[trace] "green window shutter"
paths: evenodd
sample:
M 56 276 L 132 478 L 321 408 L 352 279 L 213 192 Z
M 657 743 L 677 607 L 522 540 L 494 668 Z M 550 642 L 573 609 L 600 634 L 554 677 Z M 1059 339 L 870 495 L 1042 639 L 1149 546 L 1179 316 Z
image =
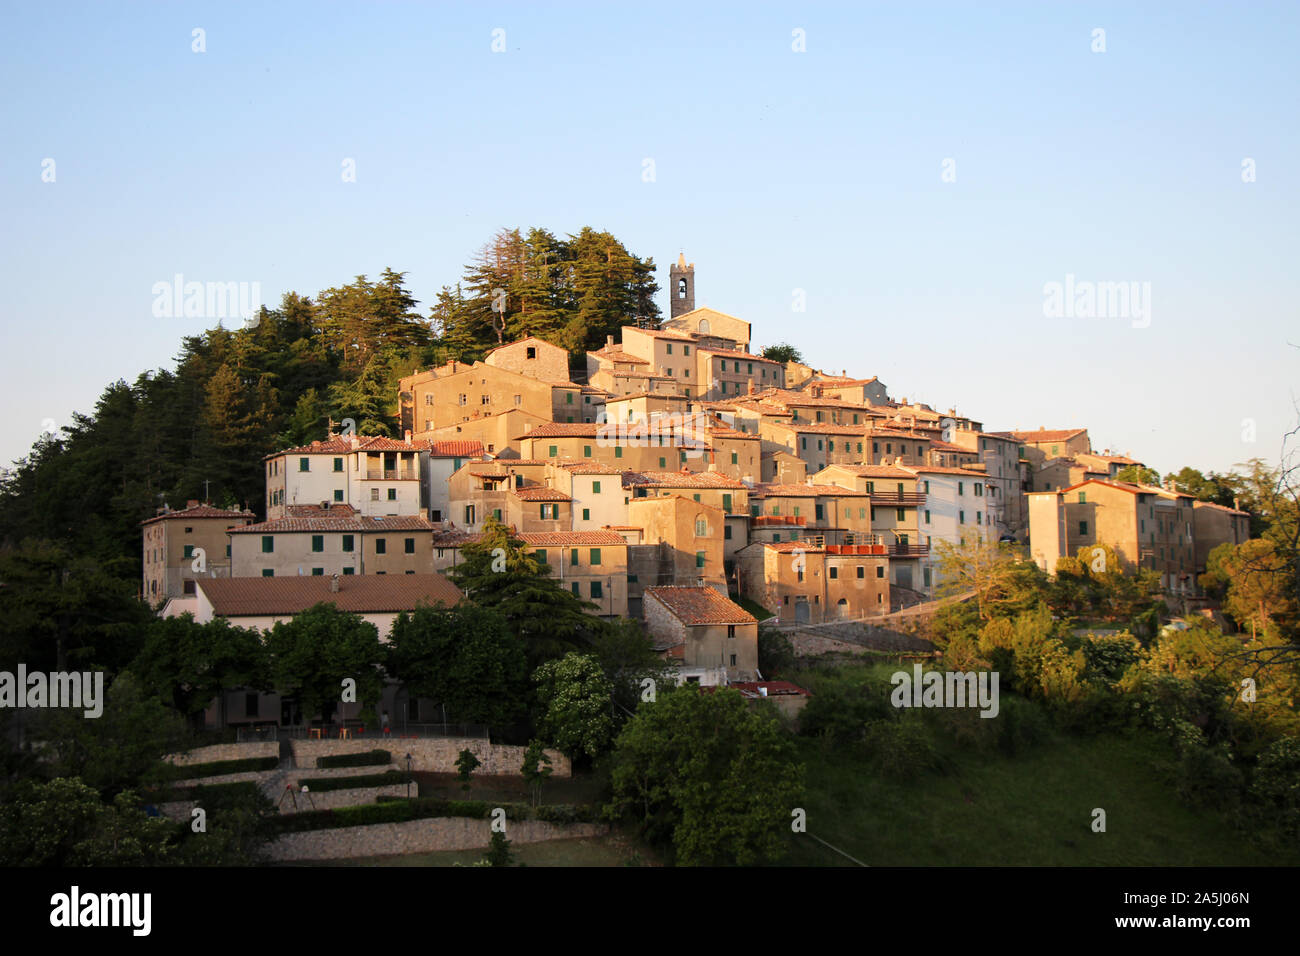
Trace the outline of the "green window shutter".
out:
M 188 559 L 193 557 L 194 546 L 188 544 L 184 546 L 183 553 L 183 557 Z
M 274 536 L 266 535 L 261 538 L 261 549 L 263 553 L 273 553 L 274 549 Z
M 660 457 L 658 460 L 660 469 L 666 469 L 666 458 Z
M 723 510 L 729 513 L 732 508 L 732 494 L 722 494 L 722 500 Z
M 590 582 L 590 594 L 593 599 L 598 599 L 603 596 L 602 587 L 602 582 L 594 580 Z
M 261 573 L 263 577 L 274 577 L 274 570 L 269 568 L 264 568 Z
M 896 509 L 896 520 L 900 522 L 904 521 L 906 517 L 905 510 L 901 508 Z
M 415 553 L 415 538 L 406 538 L 404 541 L 404 547 L 405 553 L 410 554 Z
M 558 457 L 558 446 L 550 445 L 548 448 L 548 458 L 554 458 Z
M 567 391 L 566 396 L 566 404 L 573 404 L 573 393 Z
M 355 573 L 355 569 L 350 566 L 344 566 L 341 573 L 345 576 L 353 575 Z
M 345 552 L 352 552 L 354 549 L 354 535 L 342 535 L 342 550 Z
M 706 559 L 706 551 L 696 551 L 696 569 L 705 567 Z
M 540 519 L 545 520 L 547 517 L 547 505 L 544 503 L 540 505 Z
M 377 538 L 375 542 L 375 554 L 386 554 L 386 539 L 382 538 Z
M 571 558 L 570 562 L 571 566 L 577 566 L 579 563 L 579 552 L 577 548 L 571 548 Z
M 299 472 L 307 472 L 310 470 L 309 466 L 310 462 L 309 458 L 304 457 L 299 459 Z
M 312 576 L 323 576 L 324 572 L 324 567 L 314 567 L 311 572 Z
M 335 502 L 342 502 L 343 500 L 344 494 L 342 489 L 335 489 L 333 494 Z
M 820 521 L 824 519 L 824 506 L 820 504 L 815 504 L 815 520 Z
M 582 520 L 586 521 L 590 521 L 590 509 L 584 508 L 582 511 Z
M 734 465 L 738 464 L 738 453 L 732 451 L 731 456 L 731 463 Z
M 591 446 L 583 446 L 583 453 L 585 458 L 589 458 L 592 457 L 592 453 Z
M 341 472 L 344 470 L 343 465 L 343 458 L 339 457 L 335 457 L 333 460 L 333 470 L 336 472 Z
M 601 564 L 601 548 L 592 548 L 590 551 L 590 563 L 593 567 Z
M 316 553 L 323 552 L 324 549 L 323 544 L 323 535 L 313 535 L 311 541 L 311 550 Z
M 698 503 L 701 502 L 701 496 L 698 492 L 692 495 L 694 501 Z
M 601 485 L 600 481 L 593 481 L 592 486 L 592 494 L 601 494 Z
M 571 583 L 571 591 L 575 597 L 580 597 L 579 582 L 575 581 Z
M 616 445 L 614 449 L 614 458 L 621 458 L 623 450 L 622 446 Z

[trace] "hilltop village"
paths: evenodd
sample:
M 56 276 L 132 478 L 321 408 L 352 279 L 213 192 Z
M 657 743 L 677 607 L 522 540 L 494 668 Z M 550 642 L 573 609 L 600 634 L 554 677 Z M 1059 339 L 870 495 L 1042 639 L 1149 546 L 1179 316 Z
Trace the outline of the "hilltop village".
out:
M 491 520 L 506 526 L 557 581 L 606 619 L 638 618 L 660 652 L 678 662 L 682 678 L 710 685 L 758 683 L 757 620 L 738 600 L 792 625 L 870 619 L 933 600 L 941 583 L 938 543 L 1015 542 L 1047 571 L 1088 545 L 1107 545 L 1124 565 L 1155 570 L 1169 599 L 1192 596 L 1211 548 L 1248 537 L 1248 515 L 1165 487 L 1118 480 L 1121 471 L 1143 465 L 1133 457 L 1093 449 L 1086 427 L 1000 431 L 956 409 L 938 410 L 913 397 L 894 397 L 879 379 L 756 355 L 750 322 L 695 303 L 695 267 L 681 258 L 671 268 L 671 314 L 657 329 L 628 325 L 573 369 L 568 351 L 533 336 L 503 344 L 474 364 L 452 361 L 400 380 L 401 439 L 358 435 L 341 423 L 308 445 L 281 449 L 264 457 L 265 497 L 259 514 L 191 501 L 182 509 L 164 509 L 143 523 L 143 598 L 168 616 L 191 611 L 200 622 L 217 617 L 264 629 L 324 600 L 373 620 L 383 634 L 394 616 L 423 602 L 455 603 L 460 593 L 444 576 Z

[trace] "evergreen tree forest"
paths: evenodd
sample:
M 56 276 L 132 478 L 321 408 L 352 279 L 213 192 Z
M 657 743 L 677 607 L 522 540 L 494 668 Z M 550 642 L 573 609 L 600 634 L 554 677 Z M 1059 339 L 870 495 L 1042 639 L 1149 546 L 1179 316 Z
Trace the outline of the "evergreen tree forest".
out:
M 636 257 L 613 235 L 586 227 L 564 240 L 541 228 L 502 230 L 470 259 L 456 288 L 444 287 L 426 313 L 406 287 L 406 274 L 387 269 L 374 281 L 364 276 L 313 296 L 287 291 L 276 308 L 264 308 L 241 329 L 217 327 L 183 339 L 174 369 L 144 371 L 132 382 L 112 381 L 89 412 L 79 413 L 57 435 L 45 435 L 0 478 L 0 547 L 11 549 L 39 539 L 61 547 L 125 581 L 139 579 L 141 522 L 165 503 L 176 508 L 189 499 L 206 499 L 218 506 L 259 508 L 264 492 L 263 457 L 277 450 L 323 438 L 328 421 L 354 420 L 358 434 L 399 436 L 398 380 L 406 374 L 451 360 L 476 361 L 499 344 L 531 334 L 570 350 L 575 364 L 625 324 L 659 326 L 653 259 Z

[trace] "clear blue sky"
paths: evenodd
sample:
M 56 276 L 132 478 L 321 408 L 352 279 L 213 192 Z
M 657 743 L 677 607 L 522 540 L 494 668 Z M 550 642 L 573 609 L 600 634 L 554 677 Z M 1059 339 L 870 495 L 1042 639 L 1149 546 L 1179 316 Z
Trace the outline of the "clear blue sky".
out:
M 961 410 L 992 428 L 1089 426 L 1095 445 L 1131 452 L 1164 472 L 1187 463 L 1220 470 L 1253 455 L 1275 460 L 1300 380 L 1297 245 L 1300 8 L 1293 4 L 1023 4 L 992 10 L 976 4 L 656 4 L 10 4 L 0 15 L 0 186 L 4 396 L 0 461 L 23 455 L 45 421 L 89 410 L 106 383 L 173 362 L 181 338 L 211 323 L 153 316 L 153 284 L 179 273 L 195 281 L 257 281 L 270 304 L 288 289 L 308 294 L 390 266 L 404 272 L 423 309 L 499 227 L 605 228 L 660 266 L 661 306 L 667 311 L 667 266 L 681 250 L 697 265 L 698 302 L 753 321 L 756 347 L 788 339 L 816 366 L 882 377 L 893 394 Z M 1044 317 L 1044 283 L 1076 280 L 1150 282 L 1151 321 Z M 193 28 L 206 30 L 206 53 L 191 52 Z M 343 159 L 356 160 L 356 183 L 341 182 Z M 491 52 L 493 29 L 505 29 L 506 53 Z M 56 182 L 41 182 L 43 159 L 55 159 Z M 1257 182 L 1242 183 L 1241 163 L 1255 160 Z M 1105 29 L 1105 53 L 1092 53 L 1093 28 Z M 795 28 L 806 31 L 806 53 L 791 51 Z M 1242 420 L 1255 420 L 1257 441 L 1242 441 Z M 807 312 L 792 311 L 793 289 L 805 291 Z M 955 160 L 956 182 L 940 180 L 946 158 Z M 656 181 L 643 182 L 643 159 L 654 159 Z

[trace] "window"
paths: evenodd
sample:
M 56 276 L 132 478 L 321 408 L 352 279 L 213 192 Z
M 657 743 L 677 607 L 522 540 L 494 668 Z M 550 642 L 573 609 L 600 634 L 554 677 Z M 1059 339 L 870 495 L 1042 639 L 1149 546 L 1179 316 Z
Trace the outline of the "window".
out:
M 959 510 L 959 523 L 964 525 L 964 511 Z
M 314 567 L 311 572 L 312 576 L 323 576 L 324 572 L 324 567 Z
M 923 584 L 928 589 L 931 585 L 931 568 L 925 567 L 923 570 Z
M 896 519 L 898 522 L 902 522 L 906 520 L 906 514 L 905 509 L 899 508 L 896 511 Z
M 487 394 L 483 394 L 481 397 L 481 405 L 486 405 L 490 404 L 490 396 Z
M 379 501 L 379 488 L 372 488 L 370 497 L 371 497 L 371 501 Z
M 1079 536 L 1086 536 L 1088 533 L 1088 522 L 1085 520 L 1079 522 Z
M 382 538 L 377 538 L 375 542 L 375 554 L 386 554 L 386 539 Z
M 824 520 L 825 509 L 823 504 L 815 504 L 815 520 L 820 521 Z
M 621 445 L 616 445 L 614 448 L 614 456 L 616 459 L 622 457 L 623 450 Z
M 579 582 L 575 581 L 571 583 L 571 591 L 575 597 L 580 597 L 580 589 Z
M 601 494 L 601 485 L 600 481 L 592 481 L 592 494 Z
M 876 576 L 879 580 L 884 577 L 884 569 L 883 565 L 876 565 Z
M 558 457 L 558 446 L 550 445 L 548 448 L 548 457 L 553 458 Z
M 311 551 L 317 553 L 323 552 L 324 548 L 323 543 L 323 535 L 313 535 L 311 539 Z
M 344 494 L 342 489 L 335 489 L 333 493 L 333 497 L 335 502 L 342 502 L 343 500 Z
M 856 577 L 859 579 L 865 579 L 865 567 L 859 564 L 856 568 Z
M 686 344 L 683 348 L 683 356 L 689 356 L 690 352 L 690 346 Z
M 415 554 L 415 538 L 409 537 L 404 539 L 404 551 L 408 554 Z
M 720 381 L 720 390 L 722 394 L 726 394 L 727 390 L 727 381 Z
M 465 508 L 465 524 L 472 525 L 476 523 L 476 506 L 472 505 L 467 505 Z
M 353 575 L 355 573 L 355 569 L 350 566 L 344 566 L 341 573 L 345 576 Z
M 354 549 L 354 535 L 342 535 L 342 552 L 352 552 Z
M 566 392 L 566 404 L 573 404 L 573 392 Z
M 194 547 L 193 545 L 188 545 L 188 544 L 184 546 L 183 553 L 183 557 L 187 559 L 193 557 Z
M 571 566 L 577 566 L 579 563 L 579 552 L 577 548 L 571 549 L 570 562 Z
M 964 494 L 964 482 L 958 481 L 958 495 L 960 496 Z
M 661 456 L 658 460 L 659 464 L 659 467 L 661 470 L 666 468 L 666 458 Z
M 299 458 L 299 472 L 309 472 L 310 459 L 306 457 Z
M 834 580 L 838 578 L 838 568 L 833 566 L 828 569 L 828 574 L 830 579 Z
M 666 343 L 666 354 L 673 354 L 673 348 L 671 343 Z
M 598 599 L 602 597 L 602 582 L 596 580 L 590 581 L 590 596 L 594 599 Z
M 262 553 L 272 553 L 274 550 L 274 537 L 270 535 L 266 535 L 261 537 L 261 549 Z
M 926 509 L 924 513 L 925 515 L 925 523 L 930 525 L 931 521 L 931 513 L 929 509 Z
M 583 452 L 584 458 L 588 458 L 592 457 L 592 453 L 591 446 L 585 445 L 583 448 Z
M 695 536 L 700 537 L 707 536 L 708 531 L 706 519 L 701 518 L 697 518 L 695 522 Z
M 274 570 L 269 568 L 264 568 L 261 573 L 263 577 L 274 577 Z
M 696 567 L 697 569 L 705 567 L 706 559 L 706 551 L 696 551 Z
M 344 469 L 343 464 L 343 457 L 335 457 L 333 460 L 333 472 L 343 472 Z
M 976 515 L 977 525 L 982 524 L 982 512 L 977 510 Z
M 498 521 L 502 521 L 502 513 L 501 509 L 493 509 L 493 514 L 494 518 Z
M 597 566 L 601 564 L 601 548 L 592 548 L 590 551 L 590 564 L 593 566 Z
M 1078 503 L 1086 503 L 1086 492 L 1080 491 L 1078 494 Z
M 387 491 L 387 500 L 392 501 L 397 501 L 397 488 L 388 488 Z
M 531 346 L 526 348 L 526 359 L 536 359 L 536 348 Z
M 724 539 L 729 541 L 732 537 L 732 527 L 729 525 L 724 525 Z

